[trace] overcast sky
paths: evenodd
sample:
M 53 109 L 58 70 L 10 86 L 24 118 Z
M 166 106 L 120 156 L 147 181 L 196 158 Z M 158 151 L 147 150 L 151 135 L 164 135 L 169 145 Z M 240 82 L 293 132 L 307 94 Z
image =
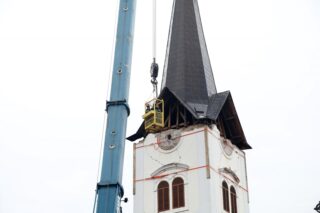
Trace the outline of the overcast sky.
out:
M 104 118 L 104 111 L 111 69 L 116 13 L 119 1 L 101 0 L 28 0 L 0 0 L 0 213 L 7 213 L 85 213 L 92 212 Z M 304 213 L 311 212 L 320 199 L 320 147 L 319 142 L 320 96 L 320 0 L 199 0 L 199 4 L 204 30 L 218 91 L 230 90 L 248 142 L 254 149 L 246 151 L 247 157 L 250 202 L 251 213 Z M 144 103 L 150 97 L 152 88 L 150 84 L 149 71 L 152 56 L 151 43 L 151 0 L 137 0 L 137 8 L 130 95 L 131 114 L 129 118 L 127 135 L 134 133 L 141 123 Z M 158 4 L 158 61 L 162 71 L 172 5 L 172 0 L 160 0 Z M 124 212 L 132 213 L 132 144 L 127 141 L 124 177 L 125 196 L 129 197 L 129 203 L 124 205 Z

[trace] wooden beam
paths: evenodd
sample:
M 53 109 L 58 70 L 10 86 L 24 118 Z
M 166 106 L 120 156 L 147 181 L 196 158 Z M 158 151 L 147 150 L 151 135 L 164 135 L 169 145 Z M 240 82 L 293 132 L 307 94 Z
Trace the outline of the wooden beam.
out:
M 176 124 L 177 128 L 179 125 L 179 107 L 180 109 L 179 104 L 177 104 L 176 117 Z
M 169 116 L 168 124 L 169 129 L 171 126 L 171 113 L 172 109 L 169 105 L 169 113 L 168 118 Z
M 167 116 L 164 123 L 164 126 L 167 126 L 169 119 L 170 116 Z
M 184 123 L 186 127 L 187 125 L 187 117 L 186 108 L 184 106 L 184 119 L 185 117 Z
M 224 119 L 227 121 L 235 119 L 235 116 L 232 116 Z
M 183 112 L 180 111 L 179 113 L 181 118 L 182 118 L 184 123 L 186 122 L 186 117 L 185 117 Z M 185 108 L 184 107 L 184 109 L 185 109 Z

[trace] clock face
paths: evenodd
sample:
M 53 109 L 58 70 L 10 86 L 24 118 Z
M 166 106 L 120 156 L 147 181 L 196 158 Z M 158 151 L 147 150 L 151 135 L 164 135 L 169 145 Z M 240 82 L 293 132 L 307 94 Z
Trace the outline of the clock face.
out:
M 180 132 L 181 131 L 177 130 L 166 131 L 165 133 L 161 133 L 159 139 L 158 146 L 163 150 L 171 150 L 177 146 L 180 140 Z
M 222 141 L 222 146 L 225 153 L 229 156 L 232 154 L 233 150 L 232 143 L 228 140 L 226 139 Z

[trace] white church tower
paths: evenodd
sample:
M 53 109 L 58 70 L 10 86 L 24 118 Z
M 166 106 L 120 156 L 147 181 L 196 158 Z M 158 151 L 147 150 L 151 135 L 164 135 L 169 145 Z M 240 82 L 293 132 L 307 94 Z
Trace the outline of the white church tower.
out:
M 136 133 L 128 138 L 130 141 L 141 140 L 134 144 L 134 173 L 133 177 L 134 213 L 156 213 L 160 212 L 169 213 L 183 212 L 198 213 L 249 213 L 249 201 L 245 149 L 251 149 L 245 138 L 230 92 L 228 91 L 218 93 L 216 88 L 202 28 L 197 0 L 174 0 L 162 85 L 159 97 L 151 103 L 151 108 L 146 110 L 145 120 Z

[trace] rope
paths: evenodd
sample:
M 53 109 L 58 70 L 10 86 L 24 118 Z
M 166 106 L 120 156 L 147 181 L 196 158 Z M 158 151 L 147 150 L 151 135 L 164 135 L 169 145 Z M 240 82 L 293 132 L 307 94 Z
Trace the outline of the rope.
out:
M 156 97 L 158 96 L 157 84 L 153 84 L 153 96 Z
M 151 78 L 152 78 L 151 82 L 153 86 L 153 94 L 155 98 L 158 96 L 157 87 L 157 83 L 158 83 L 156 79 L 158 75 L 158 65 L 156 62 L 156 25 L 157 20 L 156 19 L 157 14 L 156 13 L 156 0 L 153 0 L 153 12 L 152 17 L 153 15 L 152 30 L 152 51 L 153 61 L 151 67 Z
M 152 30 L 153 34 L 153 58 L 155 64 L 156 61 L 156 20 L 157 22 L 156 17 L 156 0 L 153 0 L 153 32 Z

